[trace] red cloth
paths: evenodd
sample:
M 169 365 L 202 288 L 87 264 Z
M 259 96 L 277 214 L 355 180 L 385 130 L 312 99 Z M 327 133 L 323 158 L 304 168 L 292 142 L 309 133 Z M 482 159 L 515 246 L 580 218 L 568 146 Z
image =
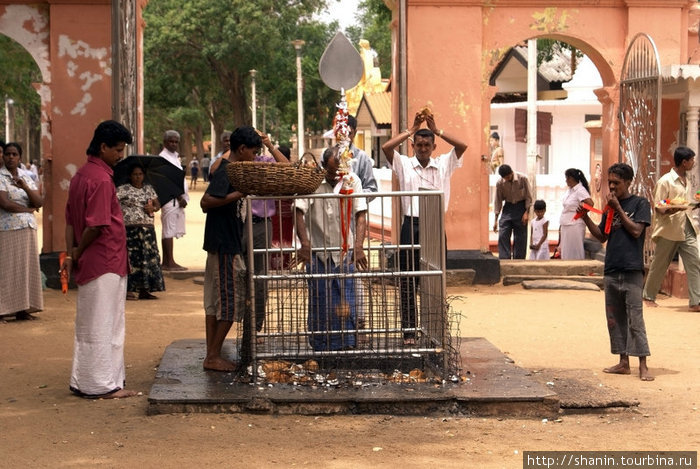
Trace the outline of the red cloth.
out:
M 277 215 L 272 218 L 273 233 L 271 246 L 274 248 L 283 248 L 292 247 L 294 238 L 294 220 L 292 204 L 292 200 L 286 199 L 279 202 Z M 288 268 L 292 257 L 290 253 L 281 254 L 273 251 L 271 258 L 271 264 L 273 269 L 284 269 Z
M 77 285 L 83 285 L 107 273 L 114 273 L 125 277 L 128 273 L 126 234 L 122 213 L 116 194 L 116 189 L 112 180 L 113 170 L 100 158 L 89 156 L 86 164 L 79 169 L 71 181 L 65 215 L 67 225 L 73 225 L 76 247 L 86 227 L 101 227 L 101 233 L 82 254 L 78 262 L 74 267 L 74 277 Z

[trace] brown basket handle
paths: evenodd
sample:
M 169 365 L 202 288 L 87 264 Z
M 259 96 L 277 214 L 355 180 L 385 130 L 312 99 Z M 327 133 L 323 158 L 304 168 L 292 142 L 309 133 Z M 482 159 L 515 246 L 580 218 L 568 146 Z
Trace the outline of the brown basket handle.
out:
M 312 159 L 316 166 L 316 170 L 322 171 L 324 170 L 317 160 L 315 156 L 312 152 L 305 152 L 299 159 L 297 163 L 298 168 L 299 167 L 303 167 L 305 158 L 308 155 L 310 155 Z

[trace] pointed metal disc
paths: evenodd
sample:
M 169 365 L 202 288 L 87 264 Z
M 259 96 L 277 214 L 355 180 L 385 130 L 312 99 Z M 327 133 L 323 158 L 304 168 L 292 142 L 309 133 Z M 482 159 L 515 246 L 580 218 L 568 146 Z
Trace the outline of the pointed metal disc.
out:
M 355 86 L 361 80 L 364 70 L 364 65 L 361 56 L 346 36 L 341 32 L 337 32 L 335 36 L 327 46 L 319 62 L 319 71 L 322 81 L 329 87 L 334 90 L 349 89 Z

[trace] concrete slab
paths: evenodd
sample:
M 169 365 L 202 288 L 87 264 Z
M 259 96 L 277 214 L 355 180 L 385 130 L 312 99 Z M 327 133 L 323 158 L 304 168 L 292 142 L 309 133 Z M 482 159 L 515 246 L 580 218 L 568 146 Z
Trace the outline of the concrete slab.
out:
M 592 283 L 565 279 L 542 279 L 538 280 L 526 280 L 521 283 L 524 289 L 548 289 L 571 290 L 581 290 L 600 291 L 600 288 L 596 285 Z
M 508 286 L 520 283 L 524 283 L 525 281 L 540 280 L 565 280 L 589 283 L 596 285 L 601 289 L 604 287 L 604 277 L 599 275 L 581 276 L 583 275 L 567 276 L 545 275 L 508 275 L 503 277 L 502 282 L 504 286 Z
M 407 415 L 451 414 L 455 413 L 484 416 L 535 417 L 539 418 L 556 416 L 559 410 L 559 401 L 556 394 L 532 378 L 530 373 L 518 367 L 484 338 L 462 338 L 460 342 L 462 378 L 459 383 L 407 383 L 354 381 L 338 385 L 321 384 L 309 385 L 251 383 L 240 382 L 233 373 L 210 372 L 202 369 L 205 348 L 204 339 L 185 339 L 176 341 L 166 348 L 149 395 L 149 414 L 188 412 L 231 413 L 249 412 L 283 414 L 350 414 L 361 413 Z M 233 340 L 226 340 L 224 354 L 235 359 L 237 346 Z

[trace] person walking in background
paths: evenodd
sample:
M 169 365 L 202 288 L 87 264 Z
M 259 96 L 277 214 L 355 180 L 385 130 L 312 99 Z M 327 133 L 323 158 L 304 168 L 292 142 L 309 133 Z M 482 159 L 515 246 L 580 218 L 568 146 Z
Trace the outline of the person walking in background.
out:
M 691 219 L 691 211 L 686 204 L 694 199 L 690 182 L 686 179 L 695 163 L 695 152 L 687 147 L 678 147 L 674 152 L 674 167 L 657 181 L 654 193 L 655 206 L 654 211 L 654 227 L 652 233 L 652 239 L 656 245 L 655 252 L 648 272 L 643 294 L 647 306 L 657 306 L 655 301 L 668 267 L 678 251 L 687 275 L 689 301 L 689 312 L 700 312 L 700 260 L 698 254 L 697 233 Z M 671 205 L 660 207 L 657 203 L 664 200 L 686 202 L 678 208 Z
M 417 191 L 421 189 L 438 190 L 444 191 L 444 211 L 448 210 L 450 195 L 450 179 L 455 170 L 463 165 L 461 158 L 468 145 L 459 139 L 437 128 L 432 112 L 427 108 L 416 113 L 411 128 L 394 136 L 381 147 L 397 179 L 400 191 Z M 419 245 L 419 197 L 403 196 L 401 202 L 403 219 L 400 235 L 400 244 Z M 401 276 L 400 281 L 402 328 L 416 329 L 416 299 L 417 277 L 410 278 Z M 420 249 L 408 249 L 400 253 L 400 270 L 406 272 L 420 269 Z M 448 152 L 432 159 L 432 154 L 437 147 L 435 143 L 436 136 L 454 147 Z M 395 149 L 408 138 L 413 138 L 411 147 L 415 156 L 400 155 Z M 407 330 L 404 334 L 404 345 L 413 346 L 416 342 L 415 332 Z M 423 123 L 427 125 L 426 129 L 420 128 Z
M 206 183 L 209 181 L 209 172 L 211 161 L 211 159 L 209 153 L 205 153 L 200 163 L 202 174 L 203 181 Z
M 127 246 L 129 258 L 130 270 L 127 283 L 127 300 L 148 299 L 158 299 L 150 292 L 164 291 L 165 287 L 161 267 L 154 222 L 154 213 L 160 209 L 160 205 L 156 192 L 152 186 L 144 183 L 145 169 L 139 162 L 131 164 L 128 170 L 130 183 L 120 185 L 117 189 L 117 196 L 122 210 L 127 236 Z
M 179 271 L 188 269 L 176 263 L 174 259 L 174 245 L 173 238 L 180 238 L 186 234 L 186 228 L 185 207 L 187 206 L 189 199 L 186 180 L 183 180 L 183 194 L 163 205 L 161 213 L 162 233 L 161 237 L 163 254 L 162 265 L 162 270 L 167 271 Z M 179 156 L 178 152 L 180 140 L 180 134 L 174 130 L 169 130 L 164 133 L 163 148 L 159 156 L 163 157 L 175 166 L 184 171 Z
M 633 169 L 625 163 L 617 163 L 608 168 L 608 185 L 607 206 L 613 210 L 612 221 L 607 219 L 611 214 L 606 210 L 599 225 L 595 224 L 585 209 L 580 208 L 581 218 L 593 236 L 602 243 L 607 242 L 604 270 L 605 309 L 612 354 L 620 355 L 618 364 L 604 369 L 604 373 L 619 374 L 631 374 L 629 356 L 639 357 L 639 378 L 643 381 L 650 381 L 654 379 L 649 373 L 646 357 L 650 355 L 643 314 L 642 290 L 644 282 L 644 234 L 651 221 L 650 206 L 647 199 L 628 193 L 634 174 Z
M 197 157 L 193 156 L 189 164 L 190 173 L 191 177 L 189 189 L 196 189 L 197 182 L 199 171 L 199 162 Z
M 536 200 L 533 207 L 534 207 L 535 218 L 531 224 L 531 229 L 530 260 L 545 260 L 549 259 L 548 226 L 549 221 L 545 218 L 546 204 L 544 200 Z
M 560 219 L 560 226 L 559 249 L 562 260 L 580 260 L 585 258 L 584 241 L 586 226 L 580 218 L 576 218 L 576 214 L 581 202 L 593 206 L 593 201 L 590 195 L 590 188 L 587 180 L 584 174 L 578 169 L 570 168 L 565 171 L 566 182 L 568 189 L 563 196 L 562 203 L 562 211 Z
M 494 175 L 497 170 L 504 162 L 504 154 L 503 149 L 500 144 L 500 137 L 497 132 L 493 132 L 490 137 L 489 141 L 492 151 L 490 159 L 490 165 L 491 171 Z
M 513 244 L 512 259 L 525 259 L 527 244 L 527 228 L 529 217 L 529 210 L 532 203 L 532 191 L 528 178 L 524 174 L 514 172 L 509 165 L 503 164 L 497 169 L 501 178 L 496 185 L 494 208 L 495 213 L 493 231 L 499 233 L 498 239 L 499 259 L 511 259 L 511 235 Z
M 122 398 L 134 396 L 136 392 L 125 389 L 124 343 L 125 335 L 125 304 L 128 268 L 126 233 L 121 210 L 112 178 L 114 165 L 123 157 L 126 144 L 132 143 L 132 137 L 128 129 L 116 121 L 105 121 L 97 126 L 87 151 L 88 159 L 71 180 L 65 214 L 66 220 L 65 239 L 68 254 L 60 269 L 69 279 L 72 270 L 78 287 L 73 360 L 69 389 L 76 395 L 89 398 Z
M 19 173 L 19 165 L 22 155 L 22 149 L 18 143 L 11 142 L 0 148 L 0 159 L 5 165 L 0 167 L 0 252 L 2 260 L 0 271 L 0 317 L 14 314 L 17 320 L 25 320 L 34 319 L 31 313 L 43 310 L 43 298 L 37 234 L 38 225 L 34 214 L 43 204 L 43 198 L 32 179 L 28 175 Z

